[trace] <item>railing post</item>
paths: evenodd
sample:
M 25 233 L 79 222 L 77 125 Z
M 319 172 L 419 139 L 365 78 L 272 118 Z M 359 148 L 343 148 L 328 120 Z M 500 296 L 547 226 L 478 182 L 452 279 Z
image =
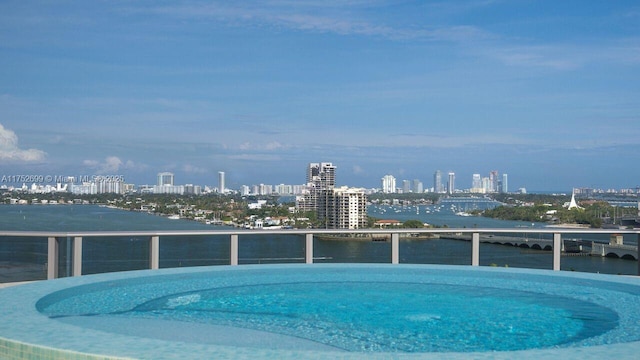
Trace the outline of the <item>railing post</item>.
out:
M 313 234 L 306 234 L 305 260 L 306 264 L 312 264 L 313 262 Z
M 58 278 L 58 271 L 59 249 L 59 243 L 57 237 L 48 237 L 48 254 L 47 275 L 47 279 L 53 279 Z
M 232 234 L 230 238 L 230 265 L 234 266 L 238 265 L 238 234 Z
M 479 259 L 480 235 L 481 234 L 473 232 L 475 233 L 472 233 L 472 254 L 471 265 L 474 266 L 479 266 Z
M 392 264 L 399 264 L 399 234 L 397 233 L 392 233 L 391 236 L 391 245 L 392 249 L 391 260 Z
M 150 238 L 150 242 L 149 246 L 150 248 L 149 257 L 149 265 L 150 269 L 155 270 L 159 269 L 159 236 L 153 236 Z
M 82 241 L 83 241 L 82 237 L 74 237 L 73 244 L 73 276 L 82 276 Z
M 561 234 L 559 233 L 554 233 L 553 236 L 553 270 L 555 271 L 559 271 L 560 269 L 561 247 Z

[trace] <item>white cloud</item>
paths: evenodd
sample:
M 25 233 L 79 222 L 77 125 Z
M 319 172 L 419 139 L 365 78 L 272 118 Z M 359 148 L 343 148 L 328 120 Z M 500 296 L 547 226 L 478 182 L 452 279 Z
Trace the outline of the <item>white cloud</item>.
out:
M 95 160 L 84 160 L 83 165 L 94 170 L 98 174 L 109 174 L 116 175 L 120 170 L 125 169 L 130 169 L 135 167 L 135 163 L 130 160 L 123 162 L 119 157 L 113 156 L 109 156 L 102 162 Z
M 184 166 L 183 164 L 182 170 L 187 173 L 204 174 L 208 172 L 208 170 L 204 168 L 196 166 L 189 164 L 185 164 Z
M 483 43 L 475 44 L 470 47 L 471 51 L 483 57 L 496 60 L 506 66 L 523 67 L 543 68 L 555 70 L 573 70 L 579 68 L 590 58 L 589 49 L 582 49 L 574 46 L 562 45 L 516 45 L 512 44 L 507 41 L 503 41 L 502 44 L 492 43 Z
M 232 155 L 228 156 L 228 159 L 242 161 L 281 161 L 283 160 L 280 156 L 264 154 L 238 154 L 236 155 Z
M 286 146 L 277 141 L 273 141 L 265 144 L 256 144 L 249 142 L 245 142 L 237 146 L 237 149 L 244 151 L 273 151 L 287 148 Z M 227 148 L 226 144 L 224 148 Z
M 353 174 L 362 174 L 364 173 L 364 169 L 360 166 L 358 165 L 354 165 L 352 169 L 353 170 Z
M 253 6 L 236 5 L 228 2 L 197 5 L 185 5 L 152 7 L 134 9 L 130 8 L 126 11 L 149 13 L 175 17 L 200 19 L 205 18 L 214 19 L 218 23 L 246 26 L 248 24 L 320 33 L 332 33 L 340 35 L 352 35 L 377 36 L 392 39 L 417 39 L 441 41 L 467 41 L 484 38 L 490 35 L 486 31 L 474 26 L 431 26 L 419 28 L 407 27 L 399 27 L 392 25 L 381 24 L 379 20 L 362 18 L 353 14 L 360 7 L 369 7 L 373 4 L 366 2 L 358 2 L 346 5 L 342 3 L 338 6 L 334 4 L 296 2 L 292 4 L 263 3 Z M 350 6 L 355 11 L 349 11 Z
M 267 144 L 266 143 L 265 149 L 268 150 L 275 150 L 283 148 L 284 146 L 280 143 L 276 141 L 274 141 Z
M 84 166 L 92 168 L 95 168 L 99 166 L 99 162 L 95 160 L 84 160 L 83 163 Z
M 36 162 L 44 160 L 46 156 L 46 152 L 36 149 L 29 149 L 23 150 L 18 147 L 18 137 L 14 132 L 6 128 L 0 123 L 0 161 L 19 162 Z

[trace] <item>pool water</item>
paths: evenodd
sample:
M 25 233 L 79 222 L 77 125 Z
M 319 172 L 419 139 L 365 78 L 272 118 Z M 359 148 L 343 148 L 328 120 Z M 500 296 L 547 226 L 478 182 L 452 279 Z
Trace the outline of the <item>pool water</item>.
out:
M 148 317 L 240 327 L 300 337 L 347 351 L 382 352 L 451 352 L 521 350 L 566 344 L 601 334 L 617 326 L 618 317 L 612 310 L 581 301 L 570 301 L 564 297 L 542 296 L 517 291 L 423 283 L 356 282 L 313 282 L 309 283 L 282 283 L 209 289 L 169 295 L 143 303 L 127 312 L 117 314 L 135 317 Z
M 640 337 L 640 316 L 637 305 L 640 294 L 640 287 L 572 276 L 568 278 L 549 271 L 525 271 L 447 266 L 383 265 L 312 265 L 217 267 L 180 272 L 146 272 L 147 276 L 104 281 L 65 288 L 40 298 L 36 305 L 39 312 L 56 321 L 114 333 L 132 335 L 130 326 L 113 326 L 124 321 L 160 321 L 164 324 L 177 324 L 175 333 L 164 333 L 164 338 L 174 338 L 182 341 L 240 347 L 263 346 L 240 336 L 222 337 L 220 329 L 242 329 L 255 332 L 239 334 L 278 334 L 287 339 L 301 339 L 297 349 L 317 349 L 319 343 L 326 350 L 365 353 L 419 353 L 512 351 L 593 346 L 638 341 Z M 155 338 L 159 332 L 136 326 L 135 336 Z M 198 324 L 192 335 L 184 324 Z M 203 341 L 202 332 L 212 331 Z

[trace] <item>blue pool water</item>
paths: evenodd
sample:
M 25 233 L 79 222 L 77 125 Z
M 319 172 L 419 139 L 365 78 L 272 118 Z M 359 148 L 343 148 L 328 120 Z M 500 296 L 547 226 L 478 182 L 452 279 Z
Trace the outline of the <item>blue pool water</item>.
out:
M 287 265 L 229 266 L 132 272 L 63 279 L 3 290 L 37 290 L 38 285 L 48 285 L 46 290 L 35 292 L 31 317 L 37 320 L 33 327 L 45 326 L 49 331 L 43 345 L 53 347 L 51 332 L 60 334 L 55 346 L 70 347 L 77 351 L 90 353 L 105 346 L 106 354 L 139 358 L 166 358 L 178 348 L 186 358 L 198 358 L 198 352 L 231 356 L 262 356 L 293 357 L 335 353 L 341 356 L 407 356 L 484 354 L 539 357 L 544 354 L 570 356 L 588 347 L 590 354 L 597 354 L 600 348 L 612 353 L 632 354 L 640 350 L 640 283 L 637 278 L 533 270 L 417 265 L 315 265 Z M 10 338 L 10 327 L 0 325 L 0 337 Z M 83 341 L 68 340 L 79 329 Z

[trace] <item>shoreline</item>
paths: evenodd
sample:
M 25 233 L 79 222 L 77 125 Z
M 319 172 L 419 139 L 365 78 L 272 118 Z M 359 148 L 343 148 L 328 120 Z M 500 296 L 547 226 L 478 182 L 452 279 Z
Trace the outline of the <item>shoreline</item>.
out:
M 555 224 L 547 225 L 544 227 L 553 228 L 560 228 L 579 229 L 591 229 L 590 225 L 586 224 L 576 224 L 564 223 L 562 224 Z

